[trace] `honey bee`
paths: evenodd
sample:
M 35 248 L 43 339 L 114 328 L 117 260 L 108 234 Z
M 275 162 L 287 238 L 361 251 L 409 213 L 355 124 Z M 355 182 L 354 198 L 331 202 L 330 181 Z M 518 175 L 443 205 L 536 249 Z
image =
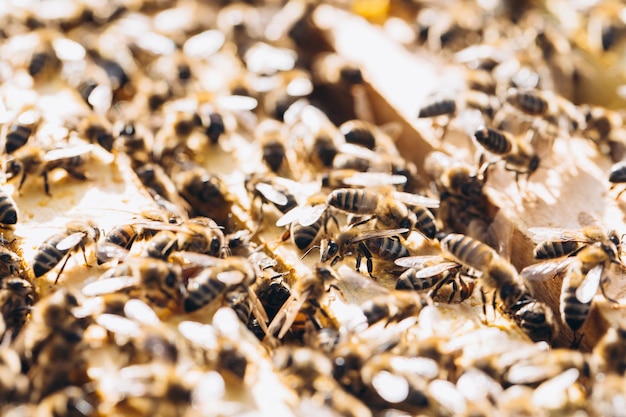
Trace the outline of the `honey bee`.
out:
M 606 332 L 593 349 L 591 359 L 595 372 L 609 374 L 614 373 L 623 376 L 626 372 L 626 363 L 624 353 L 626 350 L 626 331 L 622 325 L 615 325 L 608 328 Z
M 179 250 L 178 243 L 178 236 L 174 232 L 166 230 L 161 230 L 151 237 L 143 248 L 141 256 L 148 258 L 159 259 L 167 261 L 173 252 Z
M 221 227 L 212 219 L 207 217 L 194 217 L 182 224 L 183 230 L 178 233 L 178 249 L 184 251 L 188 251 L 215 256 L 222 256 L 226 250 L 226 239 Z
M 82 119 L 79 126 L 79 130 L 90 143 L 96 143 L 108 152 L 112 151 L 114 142 L 114 138 L 112 128 L 104 118 L 94 113 L 87 117 Z
M 171 175 L 173 182 L 180 194 L 192 209 L 192 215 L 209 217 L 213 219 L 220 225 L 227 224 L 230 217 L 230 213 L 233 202 L 233 198 L 224 182 L 219 176 L 211 174 L 203 168 L 194 164 L 182 163 Z
M 581 110 L 585 121 L 579 124 L 582 126 L 582 135 L 593 142 L 599 149 L 602 154 L 609 155 L 613 162 L 617 163 L 623 159 L 626 152 L 624 142 L 625 141 L 624 122 L 623 117 L 618 113 L 602 107 L 596 106 L 583 106 Z
M 448 234 L 440 240 L 441 247 L 459 262 L 468 267 L 481 272 L 480 282 L 489 289 L 495 290 L 495 294 L 502 304 L 502 309 L 504 313 L 511 316 L 530 337 L 551 337 L 556 335 L 556 327 L 549 308 L 533 299 L 528 290 L 521 280 L 515 267 L 498 255 L 496 251 L 482 242 L 460 234 Z M 494 296 L 493 302 L 495 307 L 496 300 Z M 483 301 L 483 310 L 486 305 Z
M 19 114 L 13 122 L 9 123 L 3 133 L 3 146 L 7 154 L 11 154 L 20 148 L 26 145 L 29 140 L 36 132 L 42 120 L 41 113 L 36 109 L 27 108 Z
M 388 189 L 381 190 L 371 189 L 338 188 L 330 192 L 327 198 L 327 204 L 341 211 L 358 215 L 371 215 L 381 212 L 385 214 L 384 210 L 393 210 L 393 206 L 400 203 L 417 206 L 430 207 L 438 207 L 439 201 L 430 198 L 410 193 L 393 191 Z M 383 214 L 383 218 L 388 217 Z
M 291 295 L 291 290 L 283 278 L 283 274 L 279 274 L 269 279 L 263 280 L 256 290 L 257 295 L 259 300 L 263 305 L 270 323 L 271 322 Z
M 621 248 L 621 241 L 615 230 L 606 232 L 599 226 L 595 223 L 594 219 L 585 213 L 580 213 L 579 220 L 583 228 L 579 230 L 569 230 L 556 228 L 536 227 L 529 228 L 529 232 L 533 240 L 537 244 L 533 252 L 535 259 L 554 259 L 566 256 L 571 256 L 584 247 L 590 244 L 598 243 L 609 253 L 612 259 L 617 259 Z
M 246 178 L 245 182 L 245 186 L 254 203 L 257 198 L 263 204 L 272 203 L 278 210 L 284 214 L 296 207 L 298 203 L 295 196 L 290 190 L 299 188 L 299 184 L 282 177 L 266 177 L 259 175 L 251 175 Z M 262 206 L 259 210 L 262 217 Z
M 431 98 L 430 101 L 420 108 L 417 117 L 420 118 L 434 118 L 445 117 L 446 119 L 445 123 L 441 125 L 442 129 L 440 137 L 442 140 L 446 137 L 447 130 L 451 120 L 457 113 L 457 104 L 455 100 L 448 98 Z
M 526 114 L 533 116 L 545 115 L 549 112 L 551 104 L 548 98 L 539 90 L 530 89 L 526 90 L 510 89 L 506 95 L 506 101 L 511 104 L 516 108 Z
M 0 308 L 7 330 L 11 331 L 13 338 L 18 333 L 26 321 L 28 315 L 34 302 L 35 294 L 31 284 L 27 281 L 21 278 L 14 276 L 5 276 L 0 283 Z
M 626 182 L 626 162 L 618 162 L 611 167 L 611 171 L 609 177 L 609 182 L 611 182 L 613 188 L 616 184 L 620 184 Z M 622 194 L 626 191 L 626 187 L 617 194 L 615 198 L 619 199 Z
M 208 115 L 208 119 L 206 123 L 204 123 L 205 127 L 205 134 L 209 139 L 210 143 L 215 145 L 218 141 L 221 136 L 226 132 L 226 129 L 223 117 L 219 112 L 214 111 Z
M 93 149 L 93 145 L 80 145 L 46 151 L 38 147 L 27 145 L 15 151 L 12 156 L 8 158 L 6 166 L 7 172 L 7 180 L 20 176 L 20 181 L 17 190 L 21 189 L 28 175 L 42 176 L 44 181 L 44 190 L 48 196 L 50 194 L 48 179 L 48 173 L 57 168 L 63 169 L 72 177 L 81 180 L 87 179 L 84 169 L 87 161 L 86 159 Z
M 422 291 L 430 289 L 429 297 L 435 300 L 439 291 L 444 285 L 449 284 L 453 286 L 447 301 L 449 304 L 458 293 L 459 302 L 467 299 L 472 295 L 475 285 L 474 277 L 469 272 L 456 262 L 452 262 L 441 256 L 434 256 L 421 256 L 395 259 L 395 264 L 404 267 L 409 268 L 399 276 L 396 285 L 396 290 L 409 290 Z M 467 283 L 463 278 L 463 276 L 473 279 Z
M 410 317 L 416 317 L 424 307 L 432 304 L 432 300 L 428 297 L 413 291 L 409 292 L 396 290 L 378 295 L 360 305 L 360 307 L 367 320 L 368 325 L 371 326 L 378 322 L 384 320 L 388 323 L 398 322 Z
M 32 263 L 32 266 L 35 277 L 39 278 L 54 268 L 63 260 L 63 263 L 59 271 L 55 280 L 55 285 L 64 269 L 71 254 L 79 248 L 83 253 L 85 264 L 89 266 L 86 253 L 86 246 L 89 244 L 96 244 L 100 237 L 100 230 L 95 222 L 91 221 L 71 221 L 65 226 L 65 230 L 61 233 L 55 234 L 44 240 L 37 250 Z
M 7 225 L 16 225 L 18 218 L 18 214 L 17 205 L 4 189 L 5 188 L 0 187 L 0 224 Z
M 348 255 L 351 254 L 356 254 L 356 264 L 355 268 L 358 272 L 360 268 L 362 258 L 366 257 L 367 269 L 369 275 L 373 277 L 373 257 L 375 256 L 379 259 L 385 261 L 394 261 L 395 259 L 409 256 L 408 250 L 402 242 L 400 235 L 408 231 L 408 229 L 397 229 L 375 230 L 364 231 L 356 227 L 351 227 L 332 237 L 327 237 L 322 240 L 320 252 L 320 262 L 326 262 L 331 260 L 331 267 Z
M 505 170 L 515 172 L 517 182 L 521 174 L 527 174 L 528 178 L 539 168 L 540 158 L 528 143 L 513 136 L 507 132 L 494 129 L 483 126 L 480 126 L 476 131 L 474 136 L 478 143 L 490 152 L 501 156 L 505 163 Z M 496 162 L 486 162 L 486 167 Z
M 58 75 L 63 67 L 63 63 L 58 56 L 54 45 L 55 33 L 42 30 L 35 34 L 39 39 L 31 55 L 27 66 L 27 70 L 30 76 L 35 80 L 39 82 L 47 81 Z
M 359 120 L 350 120 L 339 126 L 339 130 L 344 137 L 346 143 L 357 145 L 372 150 L 376 147 L 376 137 L 375 135 L 374 126 L 366 122 Z
M 202 121 L 200 115 L 195 111 L 187 109 L 177 109 L 173 104 L 171 111 L 166 112 L 166 117 L 161 128 L 156 132 L 154 140 L 153 153 L 156 160 L 159 160 L 170 157 L 175 156 L 180 153 L 186 153 L 191 154 L 193 151 L 189 148 L 188 141 L 190 137 L 193 133 L 202 131 Z
M 126 262 L 109 270 L 98 279 L 88 283 L 81 290 L 84 296 L 92 297 L 123 292 L 139 298 L 147 300 L 157 307 L 167 309 L 174 309 L 181 304 L 182 294 L 186 293 L 182 280 L 182 271 L 179 265 L 154 258 L 137 258 L 127 257 Z
M 352 417 L 369 417 L 373 415 L 370 409 L 363 404 L 359 399 L 345 392 L 332 376 L 333 366 L 329 358 L 322 353 L 310 348 L 303 347 L 283 346 L 274 351 L 272 359 L 274 367 L 294 391 L 319 403 L 319 406 L 325 405 L 344 415 Z
M 290 329 L 293 331 L 292 326 L 298 315 L 303 314 L 315 322 L 314 315 L 318 312 L 328 318 L 323 306 L 327 296 L 328 298 L 331 289 L 339 290 L 336 284 L 339 280 L 337 273 L 330 267 L 319 263 L 315 265 L 313 273 L 299 278 L 293 288 L 290 296 L 284 303 L 268 327 L 266 334 L 272 336 L 277 333 L 278 339 L 283 339 Z
M 277 173 L 283 165 L 283 163 L 286 159 L 285 136 L 283 125 L 277 121 L 268 119 L 260 123 L 255 130 L 255 137 L 261 146 L 262 156 L 262 161 L 269 167 L 272 172 Z
M 223 259 L 217 258 L 213 261 L 206 257 L 207 262 L 213 262 L 213 265 L 208 265 L 200 271 L 197 275 L 190 278 L 187 284 L 186 293 L 184 299 L 184 308 L 186 312 L 192 312 L 210 304 L 237 286 L 247 287 L 253 284 L 256 280 L 256 272 L 247 258 L 231 257 Z

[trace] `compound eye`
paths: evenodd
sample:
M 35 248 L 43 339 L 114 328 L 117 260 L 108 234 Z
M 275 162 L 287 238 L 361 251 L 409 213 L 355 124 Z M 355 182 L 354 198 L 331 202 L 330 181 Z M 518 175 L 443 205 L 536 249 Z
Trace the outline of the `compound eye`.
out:
M 175 286 L 176 281 L 176 277 L 174 273 L 168 273 L 167 277 L 166 275 L 165 283 L 167 286 L 171 288 Z
M 331 257 L 332 256 L 336 255 L 338 251 L 338 247 L 337 243 L 330 241 L 328 247 L 328 253 Z

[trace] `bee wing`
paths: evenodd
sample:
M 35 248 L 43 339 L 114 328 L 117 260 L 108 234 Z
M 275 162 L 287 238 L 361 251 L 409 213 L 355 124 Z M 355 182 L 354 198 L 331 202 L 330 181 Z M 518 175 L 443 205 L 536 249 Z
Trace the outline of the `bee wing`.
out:
M 439 255 L 423 255 L 421 256 L 412 256 L 399 258 L 394 261 L 395 264 L 402 267 L 411 268 L 423 268 L 424 264 L 431 262 L 442 262 L 446 259 Z
M 285 318 L 282 326 L 278 335 L 278 339 L 282 339 L 284 337 L 291 327 L 307 298 L 308 298 L 309 292 L 307 291 L 299 296 L 299 298 L 294 300 L 289 306 L 285 314 Z
M 244 272 L 237 270 L 229 270 L 227 271 L 223 271 L 216 274 L 216 278 L 221 282 L 225 284 L 230 287 L 237 285 L 243 282 L 246 276 Z
M 89 153 L 94 149 L 95 145 L 87 144 L 83 145 L 73 146 L 57 149 L 53 149 L 45 153 L 44 158 L 44 162 L 51 162 L 74 157 L 85 155 Z
M 95 319 L 98 324 L 107 330 L 117 334 L 133 337 L 141 336 L 142 330 L 138 323 L 127 318 L 118 315 L 105 313 L 97 315 Z
M 192 264 L 203 267 L 213 267 L 224 261 L 222 258 L 220 258 L 208 255 L 195 252 L 185 251 L 178 251 L 177 251 L 174 256 L 186 263 Z
M 336 270 L 340 278 L 337 284 L 341 291 L 349 302 L 359 304 L 376 296 L 389 293 L 388 289 L 382 285 L 345 265 L 342 265 Z
M 354 243 L 370 239 L 385 237 L 397 236 L 410 231 L 406 228 L 399 228 L 397 229 L 385 229 L 377 230 L 365 231 L 359 234 L 359 235 L 352 239 L 352 243 Z
M 126 317 L 135 321 L 139 323 L 154 326 L 158 326 L 161 322 L 154 310 L 147 304 L 143 301 L 138 299 L 130 299 L 125 303 L 124 308 L 124 313 Z
M 96 296 L 114 293 L 124 289 L 132 287 L 138 284 L 139 280 L 135 277 L 131 276 L 120 276 L 118 277 L 112 277 L 99 280 L 86 284 L 82 289 L 82 293 L 86 296 Z
M 283 206 L 287 204 L 288 200 L 287 196 L 281 192 L 275 189 L 272 185 L 262 182 L 255 185 L 256 190 L 268 200 L 276 205 Z
M 393 193 L 393 197 L 398 200 L 405 204 L 413 206 L 419 206 L 429 208 L 438 208 L 440 205 L 440 201 L 437 199 L 427 197 L 411 193 L 394 191 Z
M 449 270 L 459 267 L 459 264 L 455 262 L 446 262 L 427 267 L 416 272 L 415 277 L 421 279 L 429 278 L 430 277 L 435 276 Z
M 237 111 L 248 111 L 253 110 L 258 106 L 258 101 L 252 97 L 239 95 L 230 95 L 228 96 L 223 96 L 216 99 L 217 106 L 222 109 L 226 110 Z
M 306 227 L 315 223 L 323 214 L 327 208 L 326 204 L 320 204 L 313 206 L 306 205 L 302 206 L 297 206 L 283 215 L 277 220 L 276 225 L 279 227 L 285 226 L 294 222 L 297 220 L 299 224 Z
M 128 250 L 112 243 L 104 241 L 106 242 L 99 243 L 96 248 L 96 256 L 99 262 L 105 263 L 114 259 L 123 259 L 130 254 Z
M 594 216 L 587 212 L 580 212 L 578 215 L 577 219 L 579 224 L 583 227 L 592 226 L 599 226 L 599 222 L 598 221 Z
M 582 230 L 567 230 L 559 228 L 543 227 L 530 227 L 528 231 L 534 243 L 541 243 L 547 241 L 584 241 L 588 240 L 583 234 Z
M 259 299 L 255 291 L 251 286 L 247 286 L 247 290 L 248 296 L 251 302 L 253 316 L 256 318 L 259 325 L 266 334 L 268 329 L 266 323 L 268 323 L 269 319 L 265 310 L 265 308 Z
M 394 175 L 381 172 L 356 172 L 342 181 L 345 185 L 358 186 L 373 186 L 402 185 L 407 182 L 407 178 L 402 175 Z
M 62 251 L 72 250 L 84 238 L 85 234 L 82 232 L 77 232 L 69 235 L 57 243 L 56 248 Z
M 583 280 L 576 290 L 576 298 L 582 303 L 589 303 L 593 298 L 597 292 L 598 288 L 599 288 L 604 269 L 604 264 L 601 263 L 595 266 L 588 272 Z
M 66 38 L 56 38 L 52 41 L 52 45 L 58 58 L 65 61 L 78 61 L 83 59 L 86 55 L 86 51 L 84 47 L 79 43 Z
M 568 267 L 572 262 L 576 261 L 576 258 L 567 258 L 563 260 L 542 262 L 525 267 L 520 273 L 523 278 L 532 281 L 543 281 L 547 279 L 552 278 Z

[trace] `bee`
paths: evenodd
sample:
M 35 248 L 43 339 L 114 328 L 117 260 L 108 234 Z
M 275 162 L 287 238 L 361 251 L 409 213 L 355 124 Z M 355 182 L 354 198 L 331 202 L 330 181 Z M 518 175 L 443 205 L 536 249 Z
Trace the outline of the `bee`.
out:
M 256 280 L 256 273 L 252 265 L 247 258 L 230 257 L 225 259 L 215 258 L 214 265 L 206 267 L 199 272 L 199 274 L 189 279 L 186 290 L 186 294 L 184 298 L 184 308 L 186 312 L 192 312 L 210 304 L 225 294 L 231 289 L 240 285 L 244 287 L 252 285 Z
M 16 225 L 18 218 L 18 212 L 16 203 L 14 201 L 2 187 L 0 187 L 0 224 L 7 225 Z
M 44 190 L 47 195 L 50 195 L 48 177 L 48 173 L 55 169 L 59 168 L 64 170 L 72 177 L 81 180 L 88 179 L 84 171 L 87 159 L 93 148 L 93 145 L 80 145 L 46 151 L 38 147 L 27 145 L 17 150 L 8 158 L 6 166 L 7 180 L 20 176 L 20 181 L 18 187 L 20 191 L 28 175 L 42 176 L 44 181 Z
M 41 123 L 42 119 L 41 113 L 37 109 L 31 108 L 27 108 L 19 114 L 15 120 L 7 125 L 6 129 L 3 133 L 4 144 L 4 148 L 7 154 L 11 154 L 28 143 L 29 140 L 36 132 Z
M 448 98 L 431 98 L 429 102 L 422 106 L 418 112 L 417 118 L 437 118 L 445 116 L 447 121 L 442 126 L 440 138 L 444 139 L 450 122 L 457 112 L 457 104 L 455 100 Z
M 541 116 L 545 115 L 549 112 L 551 104 L 547 97 L 539 90 L 530 89 L 528 90 L 508 89 L 506 96 L 506 101 L 524 113 L 533 116 Z
M 583 106 L 581 111 L 584 118 L 582 125 L 582 136 L 592 141 L 599 149 L 602 154 L 609 155 L 613 162 L 617 163 L 623 159 L 626 151 L 624 148 L 624 121 L 622 116 L 618 113 L 602 107 L 596 106 Z
M 219 112 L 214 112 L 209 113 L 207 122 L 204 123 L 206 136 L 208 137 L 211 144 L 215 145 L 218 141 L 221 136 L 226 132 L 226 129 L 223 117 Z
M 44 275 L 55 267 L 63 260 L 63 263 L 59 271 L 55 280 L 55 285 L 64 269 L 71 254 L 79 248 L 83 253 L 85 264 L 89 266 L 86 253 L 86 246 L 89 244 L 96 244 L 100 237 L 100 230 L 95 222 L 91 221 L 72 221 L 67 223 L 63 232 L 55 234 L 44 240 L 37 250 L 33 259 L 32 266 L 35 277 L 38 278 Z
M 182 229 L 178 234 L 178 250 L 195 252 L 215 256 L 222 256 L 226 250 L 226 239 L 221 227 L 212 219 L 207 217 L 195 217 L 182 224 Z
M 28 62 L 27 67 L 28 74 L 35 80 L 39 82 L 47 81 L 58 75 L 63 67 L 63 63 L 57 54 L 55 42 L 56 33 L 40 30 L 35 34 L 38 38 L 38 42 L 33 50 Z
M 606 332 L 598 342 L 592 352 L 591 360 L 594 367 L 594 372 L 610 374 L 613 373 L 623 376 L 626 372 L 626 362 L 624 353 L 626 352 L 626 329 L 621 325 L 615 325 L 608 328 Z
M 483 126 L 480 126 L 476 131 L 474 136 L 478 143 L 490 152 L 501 156 L 505 163 L 505 170 L 515 172 L 517 182 L 521 174 L 527 174 L 528 178 L 539 168 L 540 158 L 530 145 L 524 141 L 516 138 L 507 132 L 494 129 Z M 485 167 L 497 162 L 485 162 Z M 483 168 L 481 170 L 487 169 Z
M 114 142 L 114 138 L 112 128 L 104 118 L 97 115 L 94 113 L 87 117 L 82 119 L 78 129 L 90 143 L 96 143 L 108 152 L 112 151 Z
M 35 299 L 35 293 L 30 283 L 24 279 L 14 276 L 5 276 L 0 283 L 0 308 L 7 330 L 10 330 L 13 337 L 18 334 L 20 330 L 25 323 Z
M 531 355 L 526 355 L 518 360 L 506 369 L 502 374 L 503 382 L 512 385 L 521 384 L 534 386 L 552 378 L 569 369 L 577 369 L 579 372 L 579 379 L 584 385 L 588 385 L 591 381 L 591 369 L 588 356 L 579 351 L 568 349 L 553 349 L 551 350 L 539 350 Z
M 427 306 L 432 304 L 430 297 L 414 292 L 400 291 L 396 290 L 378 295 L 360 305 L 360 307 L 367 320 L 367 324 L 371 326 L 383 320 L 387 323 L 399 322 L 409 317 L 417 317 L 422 309 Z
M 362 215 L 370 215 L 382 212 L 383 218 L 391 216 L 393 217 L 393 213 L 385 213 L 385 211 L 393 211 L 398 202 L 415 206 L 432 207 L 438 207 L 439 201 L 415 194 L 393 191 L 388 189 L 378 190 L 374 189 L 352 188 L 339 188 L 330 192 L 327 198 L 327 204 L 337 209 L 351 214 Z
M 135 123 L 125 122 L 119 129 L 117 136 L 114 140 L 114 148 L 117 154 L 129 155 L 131 166 L 134 169 L 148 163 L 152 160 L 152 151 L 148 144 L 152 143 L 151 136 L 145 137 L 150 132 L 145 132 L 142 126 Z
M 303 314 L 315 322 L 314 315 L 318 312 L 327 318 L 329 317 L 323 307 L 332 288 L 338 291 L 340 291 L 336 285 L 339 279 L 337 273 L 330 267 L 320 263 L 314 266 L 314 273 L 299 278 L 296 282 L 292 289 L 290 297 L 286 300 L 270 324 L 267 329 L 266 335 L 273 335 L 277 334 L 278 339 L 283 339 L 290 329 L 294 331 L 293 324 L 299 314 Z
M 277 173 L 283 165 L 283 163 L 286 159 L 285 137 L 284 128 L 280 122 L 273 120 L 265 120 L 259 124 L 254 133 L 256 140 L 260 143 L 262 154 L 262 161 L 269 167 L 272 172 Z
M 626 162 L 618 162 L 611 167 L 609 178 L 609 182 L 611 182 L 613 188 L 616 184 L 620 184 L 626 182 Z M 622 194 L 626 191 L 626 187 L 617 194 L 615 198 L 619 199 Z
M 155 135 L 154 141 L 153 152 L 155 159 L 159 160 L 170 157 L 175 156 L 179 153 L 193 153 L 189 147 L 188 140 L 193 133 L 202 131 L 202 121 L 200 116 L 196 111 L 192 111 L 188 109 L 178 109 L 174 108 L 167 112 L 165 120 L 160 128 Z
M 351 120 L 345 122 L 339 126 L 339 130 L 344 137 L 346 143 L 357 145 L 372 150 L 376 147 L 375 127 L 366 122 L 359 120 Z
M 148 240 L 147 244 L 143 248 L 141 256 L 148 258 L 159 259 L 167 261 L 173 252 L 179 250 L 178 243 L 178 236 L 174 232 L 166 230 L 161 230 Z
M 154 258 L 136 258 L 128 256 L 124 263 L 110 269 L 97 279 L 84 285 L 81 290 L 83 295 L 91 297 L 117 293 L 128 293 L 131 297 L 135 297 L 151 302 L 155 306 L 168 310 L 181 305 L 182 295 L 186 292 L 182 281 L 182 269 L 179 265 Z
M 289 385 L 293 390 L 301 395 L 319 403 L 319 406 L 327 406 L 344 415 L 352 417 L 371 417 L 373 412 L 358 399 L 344 391 L 337 381 L 332 376 L 333 366 L 330 359 L 322 353 L 314 349 L 303 347 L 284 346 L 275 350 L 272 357 L 274 367 L 285 381 L 289 381 Z
M 613 230 L 606 232 L 586 213 L 580 213 L 578 221 L 584 227 L 579 230 L 569 230 L 556 228 L 542 227 L 535 227 L 529 228 L 529 232 L 533 240 L 537 244 L 533 252 L 535 259 L 554 259 L 573 255 L 584 247 L 590 244 L 599 243 L 610 255 L 611 259 L 617 259 L 621 248 L 621 242 L 617 232 Z
M 184 163 L 170 175 L 174 184 L 183 198 L 192 209 L 193 215 L 209 217 L 213 219 L 219 224 L 227 224 L 230 217 L 231 208 L 233 203 L 233 198 L 224 182 L 219 176 L 211 174 L 199 165 Z
M 291 295 L 291 290 L 287 283 L 283 280 L 284 274 L 278 274 L 271 278 L 263 280 L 256 290 L 257 295 L 259 300 L 263 305 L 270 323 L 271 322 Z
M 496 251 L 482 242 L 460 234 L 448 234 L 440 240 L 441 247 L 456 260 L 466 266 L 482 273 L 480 281 L 486 288 L 495 290 L 495 294 L 502 304 L 502 311 L 513 318 L 530 337 L 556 336 L 555 325 L 548 307 L 534 300 L 521 280 L 517 271 L 513 265 L 498 255 Z M 485 313 L 485 302 L 483 298 L 483 313 Z M 496 297 L 493 301 L 495 307 Z
M 360 268 L 362 258 L 366 257 L 367 269 L 369 275 L 373 277 L 373 257 L 375 256 L 379 259 L 385 261 L 394 261 L 395 259 L 409 256 L 408 250 L 402 242 L 400 235 L 408 231 L 408 229 L 399 229 L 373 230 L 365 231 L 353 226 L 341 232 L 333 237 L 326 237 L 321 241 L 320 262 L 326 262 L 331 260 L 331 267 L 348 255 L 351 254 L 356 254 L 356 264 L 355 268 L 358 272 Z
M 299 188 L 301 185 L 285 178 L 272 176 L 266 177 L 259 175 L 249 175 L 245 181 L 245 186 L 253 202 L 257 200 L 262 204 L 270 203 L 284 214 L 296 207 L 298 203 L 295 196 L 290 190 Z M 259 210 L 262 217 L 262 206 Z
M 421 256 L 395 259 L 395 264 L 404 267 L 409 268 L 399 276 L 396 285 L 396 290 L 409 290 L 422 291 L 430 289 L 429 297 L 435 299 L 439 291 L 445 284 L 452 284 L 452 289 L 446 302 L 451 303 L 457 293 L 460 301 L 467 299 L 472 295 L 475 285 L 475 277 L 471 275 L 469 271 L 457 262 L 452 262 L 441 256 L 434 256 Z M 472 280 L 464 281 L 463 276 Z

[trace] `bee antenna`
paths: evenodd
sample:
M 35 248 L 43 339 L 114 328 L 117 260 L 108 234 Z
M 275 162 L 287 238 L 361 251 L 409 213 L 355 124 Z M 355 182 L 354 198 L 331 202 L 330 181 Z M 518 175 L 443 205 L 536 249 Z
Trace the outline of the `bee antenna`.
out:
M 300 260 L 303 260 L 312 250 L 318 248 L 316 249 L 321 249 L 321 246 L 317 245 L 314 245 L 305 252 L 300 258 Z

